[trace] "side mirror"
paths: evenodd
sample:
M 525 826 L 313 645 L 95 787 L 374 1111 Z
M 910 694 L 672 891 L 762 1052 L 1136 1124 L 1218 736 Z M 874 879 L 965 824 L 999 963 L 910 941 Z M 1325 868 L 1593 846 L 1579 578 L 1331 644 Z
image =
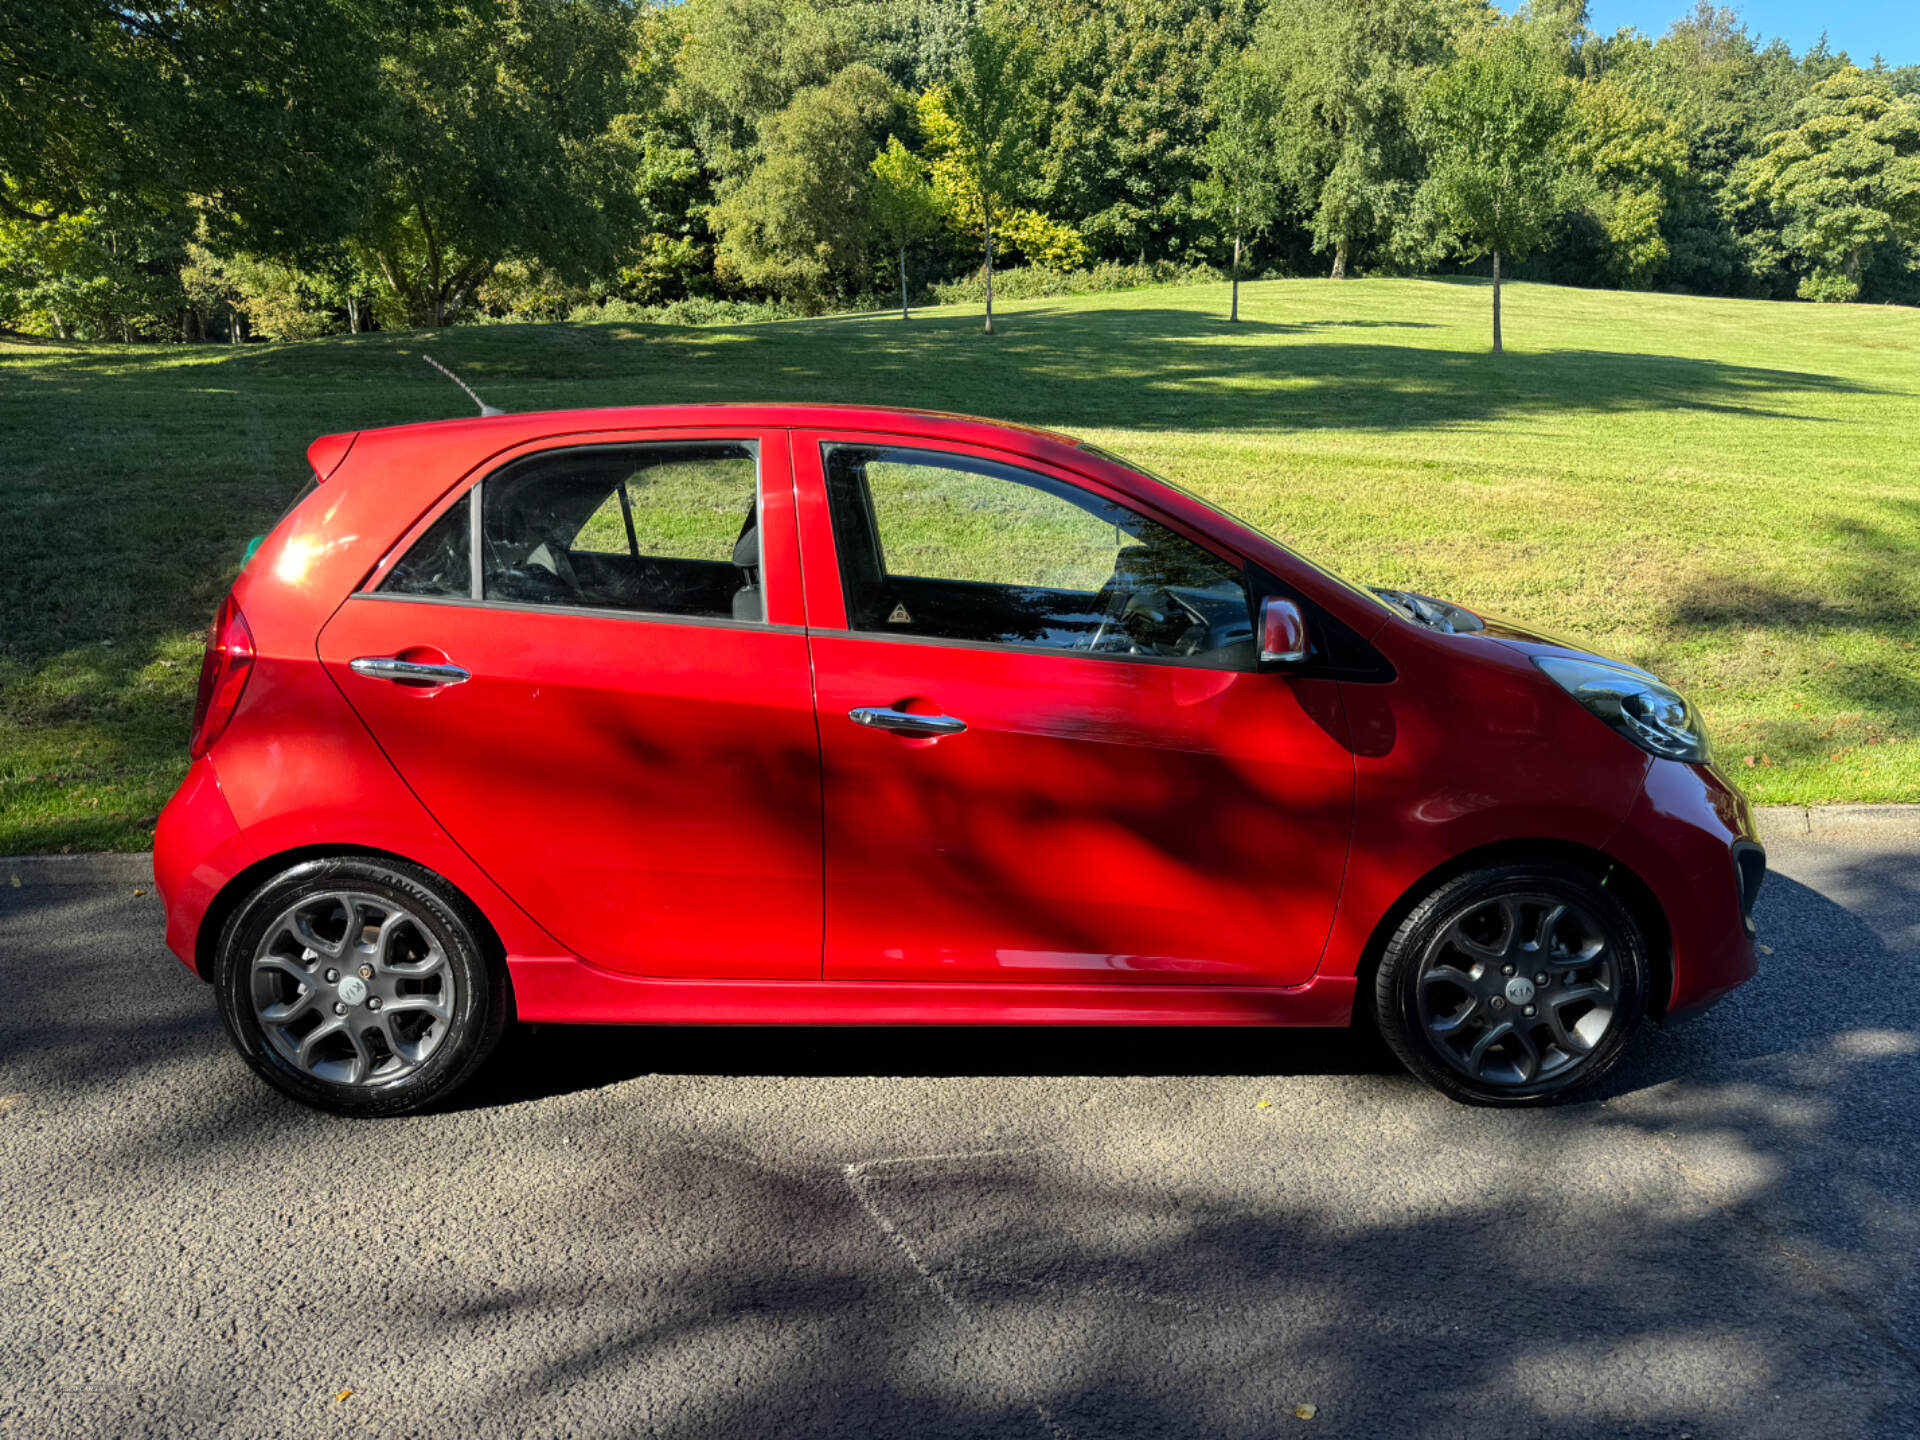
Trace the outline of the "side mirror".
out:
M 1260 658 L 1262 662 L 1298 663 L 1309 658 L 1310 645 L 1305 616 L 1297 603 L 1290 599 L 1269 596 L 1263 600 L 1261 608 L 1261 633 Z

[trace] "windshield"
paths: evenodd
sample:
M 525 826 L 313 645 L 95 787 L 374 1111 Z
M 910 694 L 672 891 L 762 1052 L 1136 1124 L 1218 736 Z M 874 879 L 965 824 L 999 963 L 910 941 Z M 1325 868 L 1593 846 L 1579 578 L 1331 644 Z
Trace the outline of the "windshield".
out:
M 1355 596 L 1396 615 L 1404 616 L 1406 612 L 1373 591 L 1352 581 L 1305 556 L 1259 527 L 1199 495 L 1177 482 L 1098 445 L 1082 441 L 1079 448 L 1088 453 L 1164 485 L 1204 508 L 1236 525 L 1261 535 L 1286 549 L 1289 555 Z

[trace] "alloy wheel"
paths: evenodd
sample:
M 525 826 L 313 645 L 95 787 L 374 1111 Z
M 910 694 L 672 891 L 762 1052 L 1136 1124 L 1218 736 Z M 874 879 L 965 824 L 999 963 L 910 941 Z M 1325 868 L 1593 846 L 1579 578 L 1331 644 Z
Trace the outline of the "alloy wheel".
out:
M 382 896 L 358 891 L 331 891 L 304 897 L 281 913 L 268 927 L 250 962 L 249 991 L 263 1034 L 280 1056 L 299 1070 L 324 1082 L 360 1086 L 389 1084 L 416 1072 L 449 1037 L 455 1008 L 455 972 L 434 932 L 414 912 Z
M 1478 1083 L 1499 1086 L 1529 1086 L 1567 1076 L 1595 1051 L 1614 1024 L 1621 991 L 1620 968 L 1608 930 L 1585 907 L 1548 893 L 1519 893 L 1473 901 L 1442 925 L 1423 953 L 1416 977 L 1417 1017 L 1434 1051 L 1450 1066 Z

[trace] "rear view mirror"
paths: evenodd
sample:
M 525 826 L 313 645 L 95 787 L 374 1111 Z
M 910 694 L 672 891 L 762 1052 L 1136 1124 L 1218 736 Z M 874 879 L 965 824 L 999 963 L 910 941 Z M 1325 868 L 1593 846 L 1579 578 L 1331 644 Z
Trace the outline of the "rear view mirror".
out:
M 1310 645 L 1304 613 L 1295 601 L 1279 597 L 1267 597 L 1262 601 L 1260 658 L 1262 662 L 1300 663 L 1309 657 Z

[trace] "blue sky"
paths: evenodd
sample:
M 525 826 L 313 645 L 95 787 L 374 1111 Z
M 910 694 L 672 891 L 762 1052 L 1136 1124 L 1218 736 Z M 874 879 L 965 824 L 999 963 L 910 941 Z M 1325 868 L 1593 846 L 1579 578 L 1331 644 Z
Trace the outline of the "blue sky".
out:
M 1786 40 L 1798 54 L 1814 43 L 1824 29 L 1834 50 L 1846 49 L 1855 60 L 1865 65 L 1877 51 L 1894 65 L 1920 63 L 1920 0 L 1751 0 L 1733 5 L 1749 29 L 1765 41 L 1777 36 Z M 1589 0 L 1590 25 L 1604 35 L 1630 25 L 1656 37 L 1692 8 L 1692 0 Z

